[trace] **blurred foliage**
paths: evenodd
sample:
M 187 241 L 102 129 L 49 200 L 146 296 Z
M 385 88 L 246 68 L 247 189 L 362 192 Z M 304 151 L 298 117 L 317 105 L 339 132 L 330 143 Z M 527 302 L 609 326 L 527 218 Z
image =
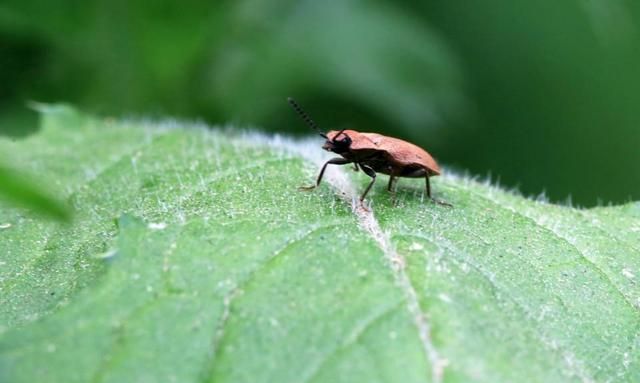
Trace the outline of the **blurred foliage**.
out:
M 285 1 L 219 1 L 212 4 L 196 1 L 169 2 L 4 0 L 0 8 L 0 128 L 5 134 L 22 135 L 36 128 L 21 106 L 27 100 L 72 102 L 92 112 L 107 114 L 172 115 L 221 123 L 232 122 L 309 134 L 283 100 L 294 95 L 325 129 L 347 126 L 394 135 L 420 143 L 444 163 L 482 176 L 488 174 L 531 195 L 546 190 L 552 200 L 563 200 L 569 196 L 582 205 L 640 199 L 640 135 L 638 109 L 640 102 L 640 39 L 639 35 L 640 3 L 618 0 L 583 0 L 520 2 L 489 0 L 483 2 Z
M 42 191 L 41 185 L 37 185 L 16 172 L 9 169 L 5 168 L 0 165 L 0 199 L 5 199 L 17 205 L 31 209 L 38 212 L 60 220 L 69 220 L 71 215 L 69 207 L 58 201 Z

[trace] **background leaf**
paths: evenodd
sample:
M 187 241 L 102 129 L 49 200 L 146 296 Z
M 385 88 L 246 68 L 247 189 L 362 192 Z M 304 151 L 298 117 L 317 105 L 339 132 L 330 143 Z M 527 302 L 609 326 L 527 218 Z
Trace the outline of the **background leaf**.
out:
M 436 196 L 455 205 L 452 209 L 424 201 L 421 181 L 401 180 L 397 206 L 393 207 L 384 182 L 378 182 L 371 195 L 372 213 L 350 205 L 367 182 L 363 174 L 332 168 L 324 185 L 313 193 L 297 192 L 297 186 L 311 182 L 323 159 L 318 139 L 299 141 L 170 122 L 157 123 L 88 118 L 68 108 L 46 108 L 41 132 L 21 141 L 0 140 L 0 149 L 35 174 L 40 174 L 61 191 L 77 213 L 72 224 L 65 228 L 4 204 L 0 207 L 0 378 L 1 382 L 172 381 L 252 382 L 465 381 L 640 381 L 640 290 L 637 281 L 640 264 L 640 204 L 581 210 L 532 201 L 488 185 L 450 175 L 433 179 Z
M 72 214 L 70 208 L 52 196 L 51 184 L 56 174 L 42 175 L 25 174 L 26 169 L 37 171 L 41 171 L 36 164 L 32 163 L 28 160 L 24 161 L 18 153 L 23 144 L 19 143 L 3 142 L 0 147 L 4 148 L 1 159 L 7 163 L 18 164 L 25 167 L 10 169 L 0 161 L 0 197 L 4 198 L 11 204 L 30 209 L 34 212 L 44 214 L 59 220 L 68 221 Z M 68 106 L 64 105 L 49 105 L 31 102 L 32 108 L 48 115 L 47 121 L 51 121 L 59 125 L 79 125 L 79 120 L 85 118 Z
M 0 196 L 11 202 L 24 207 L 33 209 L 34 211 L 48 215 L 61 220 L 68 220 L 70 216 L 69 209 L 62 204 L 43 192 L 41 188 L 26 180 L 27 177 L 5 167 L 0 164 Z
M 454 167 L 484 176 L 490 174 L 509 187 L 517 187 L 526 195 L 545 193 L 552 201 L 572 200 L 583 207 L 640 200 L 640 128 L 640 70 L 640 3 L 627 0 L 541 0 L 526 3 L 502 0 L 475 2 L 386 0 L 366 1 L 220 0 L 210 3 L 196 0 L 142 2 L 55 0 L 2 0 L 0 10 L 0 135 L 24 136 L 36 130 L 36 121 L 23 106 L 26 100 L 67 101 L 99 114 L 189 117 L 214 123 L 253 124 L 265 130 L 303 134 L 309 132 L 281 102 L 290 95 L 296 98 L 326 130 L 347 127 L 401 137 L 427 147 Z

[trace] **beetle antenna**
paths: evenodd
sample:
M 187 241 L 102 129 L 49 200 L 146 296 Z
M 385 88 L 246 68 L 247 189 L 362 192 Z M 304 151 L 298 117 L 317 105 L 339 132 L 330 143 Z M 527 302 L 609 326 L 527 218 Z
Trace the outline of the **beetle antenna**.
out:
M 316 131 L 320 134 L 320 136 L 326 139 L 328 139 L 328 137 L 320 130 L 316 124 L 304 111 L 291 97 L 288 97 L 287 99 L 289 103 L 293 108 L 301 117 L 307 124 L 310 128 Z
M 334 137 L 334 142 L 346 129 L 347 128 L 340 130 Z M 345 137 L 349 137 L 345 132 Z

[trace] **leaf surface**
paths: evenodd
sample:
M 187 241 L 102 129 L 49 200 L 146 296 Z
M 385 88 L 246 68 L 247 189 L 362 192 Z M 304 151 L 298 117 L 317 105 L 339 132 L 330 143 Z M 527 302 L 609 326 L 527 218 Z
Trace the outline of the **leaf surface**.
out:
M 401 180 L 395 206 L 382 180 L 373 188 L 370 211 L 352 203 L 369 179 L 346 168 L 329 170 L 325 183 L 311 194 L 297 191 L 298 186 L 311 182 L 324 158 L 318 144 L 169 122 L 116 121 L 91 118 L 67 108 L 45 109 L 41 132 L 19 142 L 0 140 L 0 149 L 74 207 L 72 224 L 47 221 L 26 210 L 2 204 L 0 211 L 0 381 L 104 382 L 108 381 L 249 382 L 375 382 L 640 381 L 640 286 L 640 204 L 580 210 L 537 202 L 454 175 L 432 179 L 436 197 L 454 204 L 453 209 L 425 201 L 421 181 Z

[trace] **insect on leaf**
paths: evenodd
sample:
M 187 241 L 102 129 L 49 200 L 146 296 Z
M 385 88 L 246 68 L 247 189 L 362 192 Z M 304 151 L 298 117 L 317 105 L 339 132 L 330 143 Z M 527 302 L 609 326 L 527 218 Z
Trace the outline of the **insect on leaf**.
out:
M 76 210 L 73 222 L 64 227 L 0 201 L 0 382 L 174 381 L 185 382 L 393 382 L 640 381 L 640 283 L 640 204 L 580 210 L 534 201 L 445 172 L 433 180 L 435 197 L 452 202 L 454 209 L 429 203 L 420 180 L 401 180 L 395 207 L 382 181 L 371 190 L 371 212 L 351 205 L 369 178 L 346 167 L 329 169 L 324 183 L 312 193 L 298 192 L 297 187 L 312 181 L 325 158 L 317 137 L 304 142 L 179 124 L 102 120 L 69 110 L 45 111 L 41 132 L 17 144 L 0 139 L 0 150 L 15 159 L 16 168 L 38 169 Z

